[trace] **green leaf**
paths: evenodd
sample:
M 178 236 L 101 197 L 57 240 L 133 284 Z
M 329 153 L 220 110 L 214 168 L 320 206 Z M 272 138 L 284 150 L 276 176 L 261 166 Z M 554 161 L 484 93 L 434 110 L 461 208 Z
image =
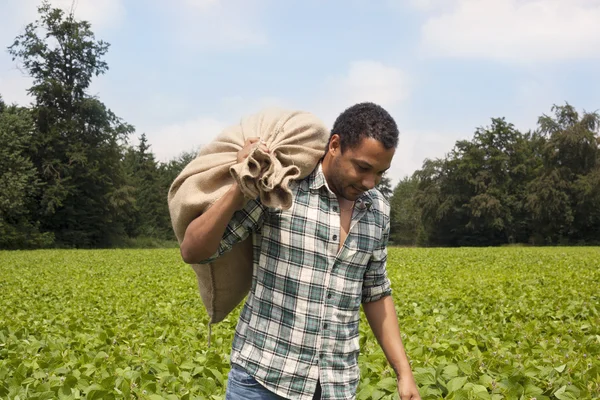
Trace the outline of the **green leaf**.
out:
M 568 392 L 567 391 L 567 386 L 565 385 L 558 389 L 554 394 L 555 397 L 560 400 L 577 400 L 577 399 L 572 393 Z
M 376 386 L 379 388 L 384 390 L 390 393 L 397 391 L 397 381 L 396 379 L 391 377 L 387 377 L 379 381 Z
M 95 357 L 95 360 L 104 360 L 109 357 L 107 353 L 103 351 L 101 351 L 97 353 Z
M 490 387 L 491 387 L 494 380 L 489 375 L 485 375 L 485 374 L 480 376 L 479 381 L 481 384 L 489 388 Z
M 97 400 L 95 399 L 102 400 L 107 400 L 109 397 L 109 392 L 105 390 L 93 390 L 88 393 L 86 398 L 90 400 Z
M 464 387 L 463 389 L 474 394 L 476 399 L 486 400 L 490 400 L 491 398 L 490 393 L 489 395 L 488 391 L 485 386 L 469 383 L 467 383 Z
M 459 370 L 458 366 L 455 364 L 451 364 L 443 368 L 443 376 L 449 379 L 453 378 L 458 376 Z
M 543 389 L 531 384 L 526 384 L 525 386 L 525 390 L 524 394 L 529 396 L 534 397 L 542 394 L 543 393 Z
M 454 378 L 448 382 L 446 386 L 449 392 L 450 393 L 454 392 L 462 388 L 467 381 L 468 377 L 456 377 L 458 378 Z
M 367 385 L 361 389 L 357 395 L 357 400 L 366 400 L 371 398 L 372 396 L 372 394 L 375 389 L 373 386 L 369 386 Z
M 223 385 L 224 383 L 223 375 L 217 370 L 213 368 L 208 369 L 210 370 L 213 375 L 217 380 L 220 385 Z
M 472 370 L 471 366 L 463 361 L 459 361 L 458 364 L 459 369 L 465 374 L 467 375 L 471 375 L 472 374 Z
M 92 391 L 99 391 L 104 390 L 104 388 L 98 384 L 93 384 L 89 386 L 85 389 L 85 392 L 89 394 Z
M 477 393 L 486 392 L 487 394 L 487 390 L 485 386 L 472 383 L 469 382 L 464 385 L 464 389 L 472 391 L 473 393 Z
M 580 329 L 583 331 L 586 331 L 590 329 L 591 327 L 591 325 L 589 324 L 583 324 Z
M 375 400 L 379 400 L 380 399 L 384 396 L 385 396 L 385 392 L 375 389 L 371 394 L 371 399 Z
M 491 400 L 492 398 L 490 394 L 486 391 L 487 392 L 479 392 L 475 393 L 475 395 L 476 399 L 485 400 Z
M 36 379 L 41 380 L 45 378 L 47 374 L 45 373 L 47 372 L 40 370 L 36 370 L 38 371 L 33 372 L 33 377 Z
M 431 385 L 435 385 L 436 381 L 435 378 L 434 373 L 432 373 L 427 371 L 423 372 L 419 372 L 415 371 L 414 376 L 415 380 L 417 384 L 422 386 Z

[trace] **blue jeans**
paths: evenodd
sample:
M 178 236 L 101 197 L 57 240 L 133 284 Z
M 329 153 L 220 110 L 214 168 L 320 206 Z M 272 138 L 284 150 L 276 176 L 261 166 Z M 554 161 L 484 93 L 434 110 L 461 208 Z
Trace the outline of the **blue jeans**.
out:
M 286 399 L 270 391 L 259 383 L 241 367 L 235 364 L 232 364 L 228 377 L 228 381 L 225 400 L 284 400 Z M 317 385 L 317 390 L 313 399 L 320 399 L 321 395 L 321 390 L 320 385 Z

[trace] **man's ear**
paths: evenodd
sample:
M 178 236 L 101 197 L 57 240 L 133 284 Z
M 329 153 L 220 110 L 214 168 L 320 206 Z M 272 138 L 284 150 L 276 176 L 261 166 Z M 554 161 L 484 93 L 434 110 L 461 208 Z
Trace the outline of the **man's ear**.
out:
M 339 135 L 335 134 L 333 134 L 330 139 L 328 147 L 328 152 L 329 152 L 333 155 L 341 151 L 341 144 Z

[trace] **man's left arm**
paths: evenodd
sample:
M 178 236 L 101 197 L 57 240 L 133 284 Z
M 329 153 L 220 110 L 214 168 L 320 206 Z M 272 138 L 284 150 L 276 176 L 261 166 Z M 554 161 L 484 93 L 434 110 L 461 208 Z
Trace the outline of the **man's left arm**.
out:
M 401 400 L 420 400 L 421 398 L 402 342 L 398 320 L 392 296 L 390 282 L 386 274 L 387 244 L 389 236 L 389 221 L 384 228 L 383 237 L 375 250 L 365 273 L 362 298 L 364 312 L 371 328 L 388 361 L 396 373 L 398 382 L 398 390 Z
M 394 370 L 398 380 L 398 390 L 401 400 L 421 400 L 414 378 L 401 338 L 397 317 L 392 297 L 388 295 L 376 301 L 363 304 L 364 311 L 370 326 L 382 349 L 388 361 Z

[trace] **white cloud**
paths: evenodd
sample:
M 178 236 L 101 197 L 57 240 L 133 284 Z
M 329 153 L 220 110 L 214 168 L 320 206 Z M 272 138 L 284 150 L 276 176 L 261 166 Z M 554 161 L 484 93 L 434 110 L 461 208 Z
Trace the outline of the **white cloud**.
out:
M 567 59 L 599 57 L 600 39 L 600 0 L 453 0 L 454 7 L 450 10 L 431 16 L 422 27 L 422 49 L 428 55 L 474 58 L 480 57 L 519 62 L 544 61 Z M 413 0 L 414 5 L 434 5 L 430 0 Z
M 262 109 L 270 107 L 294 107 L 285 100 L 274 96 L 257 98 L 246 98 L 242 96 L 232 96 L 221 99 L 220 105 L 224 112 L 228 115 L 241 116 L 260 111 Z
M 172 23 L 170 25 L 174 38 L 174 42 L 187 48 L 204 50 L 208 49 L 212 50 L 243 49 L 248 46 L 261 46 L 267 43 L 267 36 L 262 27 L 261 19 L 264 0 L 174 0 L 168 3 L 161 3 L 164 13 L 170 14 L 169 19 Z
M 405 176 L 410 176 L 415 171 L 422 168 L 425 159 L 430 159 L 443 158 L 453 147 L 456 141 L 463 139 L 462 135 L 450 132 L 443 132 L 425 131 L 410 129 L 404 130 L 400 125 L 400 136 L 398 146 L 388 174 L 394 185 Z
M 185 151 L 190 151 L 195 150 L 213 140 L 228 124 L 210 117 L 199 117 L 196 119 L 161 127 L 156 130 L 147 133 L 148 140 L 151 146 L 151 150 L 155 155 L 157 160 L 165 162 L 170 160 Z
M 446 0 L 410 0 L 410 5 L 415 8 L 424 11 L 436 9 L 441 7 L 450 5 L 452 1 Z
M 325 122 L 332 124 L 337 116 L 346 108 L 356 103 L 370 101 L 380 105 L 390 111 L 408 98 L 410 94 L 410 82 L 406 73 L 399 68 L 370 60 L 362 60 L 351 62 L 347 70 L 343 75 L 331 78 L 324 86 L 322 93 L 326 93 L 312 105 L 316 113 L 321 115 Z
M 126 13 L 124 4 L 124 0 L 50 0 L 51 6 L 61 9 L 67 13 L 74 11 L 76 19 L 89 21 L 92 25 L 92 31 L 97 32 L 103 29 L 113 28 L 121 24 L 124 20 Z M 4 27 L 0 32 L 9 34 L 12 39 L 19 34 L 27 24 L 35 21 L 39 15 L 37 10 L 42 1 L 34 0 L 22 0 L 20 1 L 10 1 L 0 6 L 0 26 Z
M 191 7 L 198 9 L 206 9 L 211 7 L 217 5 L 220 0 L 185 0 L 185 4 Z
M 33 102 L 33 98 L 27 94 L 27 90 L 32 84 L 32 80 L 14 67 L 13 69 L 9 69 L 4 71 L 0 71 L 0 94 L 4 102 L 8 104 L 12 104 L 15 103 L 21 106 L 25 106 Z
M 126 10 L 122 0 L 51 0 L 51 4 L 68 12 L 73 11 L 76 19 L 89 21 L 92 25 L 92 30 L 97 31 L 118 26 L 125 20 Z
M 538 117 L 543 113 L 549 113 L 554 103 L 561 104 L 563 100 L 564 95 L 556 81 L 549 77 L 542 71 L 534 71 L 528 78 L 520 82 L 516 83 L 514 96 L 510 103 L 513 107 L 505 109 L 504 114 L 507 120 L 515 125 L 522 133 L 537 128 Z
M 406 99 L 409 93 L 408 82 L 404 72 L 397 68 L 385 65 L 379 62 L 373 61 L 356 61 L 351 64 L 347 75 L 340 80 L 339 85 L 340 92 L 347 100 L 351 102 L 372 101 L 383 106 L 393 106 Z

